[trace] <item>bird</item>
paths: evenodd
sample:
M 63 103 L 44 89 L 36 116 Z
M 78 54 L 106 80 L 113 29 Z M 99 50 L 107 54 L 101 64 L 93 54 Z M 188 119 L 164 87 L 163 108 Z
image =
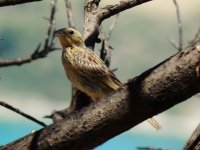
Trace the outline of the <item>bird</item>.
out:
M 84 93 L 91 97 L 94 102 L 95 102 L 108 95 L 119 88 L 122 84 L 117 78 L 113 72 L 107 67 L 102 59 L 90 49 L 85 46 L 81 33 L 73 28 L 63 28 L 56 31 L 55 30 L 55 34 L 58 38 L 63 49 L 61 58 L 64 69 L 67 76 L 70 81 L 71 81 L 72 85 Z M 160 124 L 153 118 L 151 118 L 147 121 L 157 130 L 161 128 Z

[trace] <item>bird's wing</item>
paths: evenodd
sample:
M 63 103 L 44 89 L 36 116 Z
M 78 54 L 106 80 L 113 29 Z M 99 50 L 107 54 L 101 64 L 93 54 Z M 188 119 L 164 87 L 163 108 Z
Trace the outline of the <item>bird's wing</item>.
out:
M 71 51 L 68 51 L 73 59 L 73 61 L 72 63 L 75 69 L 82 75 L 86 77 L 89 77 L 95 79 L 101 77 L 109 76 L 116 84 L 121 85 L 120 81 L 119 81 L 113 73 L 105 64 L 94 52 L 89 49 L 85 48 L 84 49 L 82 48 L 77 47 L 75 48 L 69 50 Z

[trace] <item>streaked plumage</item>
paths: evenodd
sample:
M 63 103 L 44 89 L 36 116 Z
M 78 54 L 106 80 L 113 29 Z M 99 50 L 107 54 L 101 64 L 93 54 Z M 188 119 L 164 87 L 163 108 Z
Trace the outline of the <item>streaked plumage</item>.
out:
M 95 101 L 109 94 L 120 87 L 122 85 L 121 83 L 116 77 L 113 73 L 97 55 L 92 51 L 85 46 L 82 37 L 80 33 L 74 29 L 70 28 L 66 28 L 56 31 L 56 35 L 57 35 L 63 48 L 62 57 L 62 61 L 66 74 L 67 75 L 69 79 L 76 88 L 90 96 Z M 152 118 L 147 120 L 157 129 L 161 128 L 160 127 L 156 120 Z

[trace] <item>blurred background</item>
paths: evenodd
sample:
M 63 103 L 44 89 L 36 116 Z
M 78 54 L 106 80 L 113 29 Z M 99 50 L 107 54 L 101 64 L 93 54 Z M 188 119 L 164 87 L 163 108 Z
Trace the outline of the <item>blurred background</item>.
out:
M 119 68 L 115 73 L 120 80 L 125 83 L 129 79 L 140 74 L 150 68 L 177 52 L 171 45 L 167 39 L 168 37 L 178 42 L 178 27 L 175 7 L 172 0 L 155 0 L 120 13 L 116 26 L 111 37 L 110 43 L 113 48 L 112 55 L 111 68 Z M 50 125 L 51 120 L 42 118 L 43 116 L 51 114 L 52 111 L 65 108 L 70 104 L 71 90 L 71 86 L 65 75 L 60 59 L 61 55 L 61 51 L 56 51 L 49 54 L 47 58 L 38 60 L 25 65 L 0 68 L 0 101 L 4 101 L 45 122 Z M 199 96 L 197 95 L 188 100 L 154 117 L 162 124 L 162 129 L 157 132 L 146 122 L 142 123 L 130 130 L 110 140 L 104 144 L 96 148 L 96 150 L 108 150 L 112 149 L 119 150 L 123 149 L 128 150 L 133 150 L 139 147 L 150 147 L 174 149 L 178 150 L 182 148 L 189 137 L 199 122 L 200 110 L 199 108 L 200 104 Z M 49 17 L 50 9 L 50 0 L 45 0 L 41 2 L 28 3 L 26 4 L 0 8 L 0 38 L 5 39 L 0 41 L 0 59 L 10 59 L 30 55 L 40 42 L 44 40 L 48 24 L 44 17 Z M 0 106 L 0 145 L 6 144 L 21 137 L 30 133 L 31 131 L 40 129 L 40 126 Z M 183 29 L 184 47 L 192 39 L 200 26 L 200 17 L 199 2 L 195 0 L 190 0 L 190 2 L 183 0 L 177 0 L 180 8 L 183 25 Z M 57 5 L 56 22 L 56 29 L 67 27 L 67 20 L 64 0 L 59 0 Z M 83 27 L 83 2 L 78 0 L 73 0 L 73 12 L 76 26 L 81 32 Z M 103 22 L 104 28 L 107 32 L 113 18 L 111 18 Z M 109 0 L 111 1 L 102 0 L 101 6 L 118 2 L 118 0 Z M 96 45 L 95 53 L 99 53 L 99 49 L 100 45 Z M 57 39 L 55 44 L 60 47 Z

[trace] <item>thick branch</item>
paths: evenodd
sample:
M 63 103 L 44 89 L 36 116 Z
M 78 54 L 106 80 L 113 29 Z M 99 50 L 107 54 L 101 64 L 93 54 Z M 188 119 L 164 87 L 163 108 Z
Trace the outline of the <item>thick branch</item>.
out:
M 97 10 L 100 0 L 85 0 L 84 7 L 84 32 L 83 37 L 85 41 L 86 46 L 93 50 L 95 45 L 95 42 L 100 42 L 98 38 L 99 33 L 99 29 L 100 21 L 98 16 L 97 15 Z
M 140 5 L 147 2 L 151 1 L 153 0 L 123 0 L 125 1 L 120 1 L 118 4 L 105 6 L 105 7 L 100 9 L 98 13 L 100 18 L 101 22 L 105 19 L 106 19 L 123 11 L 130 8 L 134 7 L 138 5 Z
M 0 7 L 8 6 L 13 5 L 21 4 L 26 3 L 39 1 L 43 1 L 41 0 L 0 0 Z
M 199 44 L 187 48 L 173 56 L 151 69 L 145 72 L 135 79 L 130 81 L 114 93 L 107 98 L 93 104 L 77 113 L 71 115 L 67 118 L 36 132 L 18 140 L 2 148 L 1 150 L 12 149 L 18 150 L 35 149 L 33 150 L 41 149 L 45 150 L 68 149 L 78 150 L 83 149 L 92 148 L 125 131 L 131 128 L 145 120 L 168 109 L 173 106 L 189 98 L 200 91 L 200 79 L 197 75 L 196 68 L 200 63 L 200 47 Z
M 109 5 L 103 8 L 99 9 L 98 8 L 98 7 L 100 0 L 85 0 L 84 13 L 84 38 L 86 46 L 94 50 L 95 42 L 98 43 L 101 41 L 98 39 L 99 31 L 99 27 L 102 21 L 125 10 L 141 4 L 147 2 L 152 1 L 150 0 L 132 0 L 120 1 L 120 3 L 118 4 L 113 5 Z

